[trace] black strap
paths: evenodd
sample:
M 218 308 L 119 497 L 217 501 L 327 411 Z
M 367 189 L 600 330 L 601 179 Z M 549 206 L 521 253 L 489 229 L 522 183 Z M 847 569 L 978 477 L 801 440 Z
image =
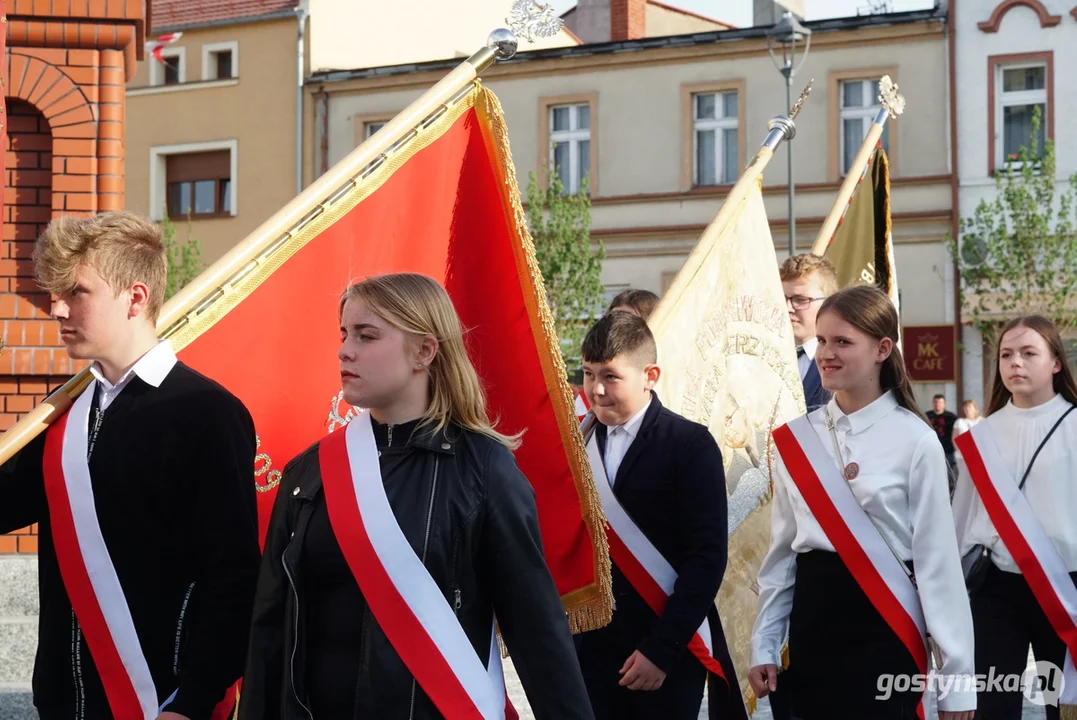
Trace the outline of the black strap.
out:
M 100 391 L 95 383 L 92 389 L 93 395 L 91 406 L 91 413 L 93 420 L 90 429 L 87 446 L 87 464 L 90 461 L 103 420 L 104 411 L 100 410 Z
M 1023 488 L 1027 480 L 1033 465 L 1040 452 L 1049 439 L 1062 422 L 1075 408 L 1072 404 L 1067 411 L 1059 418 L 1043 440 L 1035 452 L 1028 465 L 1019 485 L 1019 491 L 1023 490 Z

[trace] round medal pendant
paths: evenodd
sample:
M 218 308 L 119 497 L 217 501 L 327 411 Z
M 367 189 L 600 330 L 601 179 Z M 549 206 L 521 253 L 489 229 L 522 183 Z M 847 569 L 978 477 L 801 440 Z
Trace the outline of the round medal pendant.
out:
M 847 481 L 851 481 L 857 477 L 859 473 L 859 465 L 855 462 L 851 462 L 845 466 L 844 471 L 844 476 Z

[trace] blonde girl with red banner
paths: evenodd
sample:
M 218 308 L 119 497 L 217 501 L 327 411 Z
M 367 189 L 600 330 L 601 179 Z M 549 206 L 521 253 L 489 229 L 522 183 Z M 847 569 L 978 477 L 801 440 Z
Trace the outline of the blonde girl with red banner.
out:
M 1077 677 L 1072 660 L 1077 649 L 1077 524 L 1073 523 L 1077 513 L 1077 413 L 1071 413 L 1077 403 L 1077 390 L 1058 329 L 1041 315 L 1014 319 L 1003 328 L 997 347 L 998 363 L 985 419 L 955 440 L 962 457 L 953 507 L 962 553 L 965 558 L 976 638 L 976 672 L 985 676 L 1022 675 L 1026 668 L 1030 644 L 1037 661 L 1051 663 L 1058 669 L 1037 668 L 1047 685 L 1046 717 L 1050 720 L 1060 718 L 1060 705 L 1051 701 L 1061 692 L 1061 705 L 1077 704 Z M 978 717 L 986 720 L 1019 717 L 1024 693 L 1018 686 L 986 683 L 978 699 Z
M 348 288 L 339 305 L 341 345 L 338 353 L 343 399 L 358 410 L 351 421 L 287 464 L 270 523 L 258 589 L 240 712 L 240 719 L 315 718 L 499 719 L 516 716 L 507 698 L 495 629 L 499 630 L 516 666 L 536 719 L 593 719 L 562 604 L 544 559 L 533 490 L 511 455 L 521 438 L 500 434 L 488 421 L 482 388 L 465 349 L 460 321 L 447 293 L 434 279 L 414 273 L 373 277 Z
M 790 688 L 793 716 L 804 720 L 923 719 L 922 693 L 929 683 L 928 634 L 937 646 L 935 678 L 940 720 L 971 720 L 974 708 L 972 622 L 950 515 L 946 460 L 936 436 L 917 407 L 897 344 L 898 314 L 885 292 L 868 285 L 842 290 L 826 299 L 818 312 L 816 362 L 831 399 L 826 405 L 773 431 L 776 453 L 771 545 L 759 574 L 759 610 L 753 633 L 750 684 L 760 698 L 780 686 Z M 778 676 L 781 652 L 788 636 L 789 670 Z

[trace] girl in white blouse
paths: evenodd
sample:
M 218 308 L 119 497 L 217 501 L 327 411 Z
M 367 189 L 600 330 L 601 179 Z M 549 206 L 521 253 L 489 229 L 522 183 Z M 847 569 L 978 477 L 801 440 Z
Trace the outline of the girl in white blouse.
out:
M 941 720 L 972 720 L 976 688 L 968 681 L 973 671 L 972 621 L 949 511 L 948 470 L 942 447 L 916 404 L 897 343 L 898 322 L 895 308 L 885 293 L 871 286 L 856 286 L 830 296 L 818 311 L 816 359 L 824 387 L 834 395 L 828 405 L 773 432 L 776 446 L 771 545 L 760 571 L 758 614 L 753 632 L 750 683 L 760 698 L 781 684 L 791 690 L 794 717 L 804 720 L 872 720 L 915 718 L 923 692 L 935 683 Z M 940 677 L 926 678 L 925 629 L 941 651 Z M 788 635 L 789 670 L 778 676 L 781 652 Z
M 1056 593 L 1055 587 L 1073 594 L 1072 584 L 1077 571 L 1077 413 L 1065 416 L 1077 402 L 1077 390 L 1057 328 L 1043 316 L 1016 318 L 1003 329 L 998 343 L 998 364 L 985 420 L 957 439 L 963 451 L 953 509 L 962 555 L 969 558 L 988 553 L 983 572 L 970 575 L 970 593 L 975 632 L 977 673 L 1020 674 L 1025 672 L 1030 644 L 1037 661 L 1049 661 L 1062 671 L 1068 648 L 1040 604 L 1041 591 Z M 1019 718 L 1023 696 L 1021 687 L 986 685 L 978 698 L 978 720 Z M 998 523 L 998 527 L 1019 528 L 1020 537 L 997 530 L 995 522 L 1003 512 L 1015 522 Z M 1054 586 L 1026 580 L 1025 570 L 1032 568 L 1031 578 L 1053 578 L 1060 583 Z M 1047 720 L 1059 719 L 1059 706 L 1046 705 Z M 1067 685 L 1074 685 L 1075 678 L 1067 675 Z M 1065 616 L 1053 620 L 1065 624 Z

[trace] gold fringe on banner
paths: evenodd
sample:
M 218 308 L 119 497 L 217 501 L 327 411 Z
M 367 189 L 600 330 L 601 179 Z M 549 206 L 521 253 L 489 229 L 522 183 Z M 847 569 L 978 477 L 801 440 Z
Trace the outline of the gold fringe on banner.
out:
M 550 351 L 543 356 L 543 371 L 548 387 L 557 387 L 560 391 L 551 394 L 562 442 L 567 451 L 584 521 L 588 529 L 594 551 L 593 564 L 596 576 L 594 584 L 562 595 L 572 634 L 598 629 L 612 620 L 611 564 L 605 530 L 605 521 L 576 416 L 552 315 L 546 302 L 546 291 L 522 205 L 509 143 L 509 138 L 501 104 L 494 93 L 477 81 L 479 92 L 474 104 L 491 157 L 498 161 L 493 164 L 502 188 L 501 198 L 510 206 L 503 208 L 516 241 L 513 245 L 519 277 L 524 284 L 525 297 L 535 342 Z

